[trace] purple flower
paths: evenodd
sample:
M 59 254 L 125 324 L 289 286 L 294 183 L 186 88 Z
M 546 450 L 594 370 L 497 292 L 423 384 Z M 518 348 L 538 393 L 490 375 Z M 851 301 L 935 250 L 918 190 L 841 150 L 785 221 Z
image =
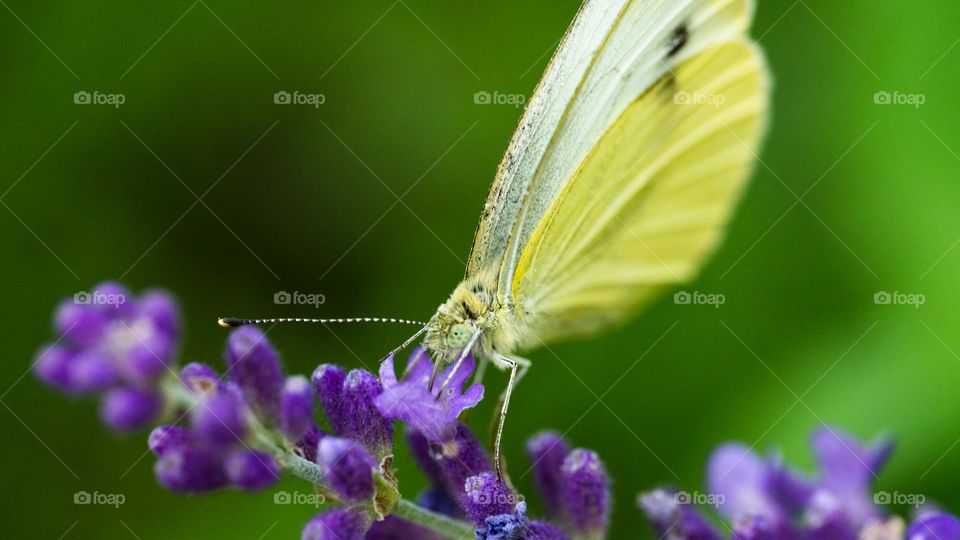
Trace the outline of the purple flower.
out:
M 252 326 L 243 326 L 233 331 L 228 338 L 226 353 L 227 373 L 231 381 L 235 382 L 242 392 L 249 405 L 268 420 L 278 419 L 283 385 L 283 377 L 278 354 L 271 345 L 262 331 Z
M 316 462 L 317 456 L 317 450 L 319 442 L 327 434 L 312 422 L 307 431 L 296 443 L 293 451 L 308 461 Z
M 337 366 L 326 364 L 320 366 L 314 371 L 312 379 L 323 409 L 332 429 L 337 435 L 359 441 L 365 445 L 376 458 L 382 459 L 392 452 L 393 423 L 381 414 L 375 405 L 376 399 L 384 392 L 380 382 L 370 373 L 364 370 L 353 370 L 346 374 Z
M 220 377 L 214 369 L 206 364 L 198 363 L 189 363 L 180 370 L 179 378 L 188 389 L 195 394 L 202 396 L 202 395 L 215 393 L 223 384 Z
M 659 538 L 674 540 L 721 540 L 722 536 L 715 530 L 697 508 L 687 504 L 682 504 L 677 494 L 658 489 L 651 492 L 639 495 L 638 504 L 645 513 Z
M 583 534 L 602 534 L 607 527 L 610 510 L 610 481 L 605 469 L 597 454 L 589 450 L 575 449 L 568 454 L 561 467 L 562 481 L 562 498 L 565 509 L 565 515 L 573 529 Z
M 374 459 L 361 444 L 353 440 L 329 436 L 321 439 L 317 453 L 317 461 L 323 468 L 324 474 L 330 485 L 344 500 L 358 502 L 370 499 L 373 495 L 375 490 L 374 475 L 377 469 L 377 464 Z
M 396 540 L 405 539 L 428 540 L 441 540 L 443 537 L 429 529 L 419 525 L 392 515 L 388 515 L 383 520 L 374 522 L 363 536 L 364 540 Z
M 867 446 L 835 428 L 824 426 L 814 433 L 812 444 L 819 467 L 818 474 L 807 476 L 787 467 L 776 454 L 763 459 L 741 444 L 727 444 L 718 448 L 710 458 L 707 473 L 709 491 L 720 515 L 729 520 L 728 528 L 732 531 L 731 538 L 740 540 L 902 540 L 904 523 L 897 518 L 887 519 L 884 510 L 875 504 L 871 488 L 872 481 L 890 455 L 894 445 L 885 438 Z M 658 533 L 679 540 L 706 539 L 722 538 L 709 526 L 689 500 L 679 502 L 661 489 L 641 497 L 639 502 Z M 928 512 L 921 515 L 909 529 L 906 536 L 910 540 L 960 540 L 960 520 L 949 514 Z
M 464 495 L 463 499 L 467 517 L 479 527 L 487 527 L 487 519 L 494 516 L 513 513 L 518 501 L 516 494 L 492 473 L 488 472 L 467 478 L 464 484 Z
M 477 540 L 526 540 L 530 535 L 530 522 L 526 515 L 526 506 L 525 502 L 518 502 L 514 511 L 486 517 L 482 525 L 476 531 Z
M 191 424 L 194 431 L 200 439 L 209 444 L 219 446 L 230 446 L 242 442 L 246 435 L 247 428 L 242 401 L 231 392 L 220 392 L 201 399 L 191 412 Z
M 380 378 L 385 391 L 375 399 L 376 406 L 385 417 L 400 420 L 424 434 L 431 442 L 442 443 L 454 436 L 458 417 L 463 410 L 474 407 L 483 397 L 483 386 L 479 384 L 470 385 L 464 392 L 462 388 L 475 367 L 473 356 L 468 356 L 442 393 L 441 388 L 455 366 L 448 366 L 438 377 L 432 391 L 429 387 L 433 365 L 424 348 L 417 348 L 408 359 L 408 374 L 402 382 L 396 379 L 393 355 L 385 359 L 380 366 Z
M 198 493 L 213 490 L 227 485 L 228 479 L 222 463 L 221 457 L 213 450 L 191 446 L 181 448 L 172 448 L 161 455 L 155 465 L 154 470 L 157 478 L 161 485 L 175 492 L 188 493 Z
M 531 463 L 538 491 L 542 494 L 547 511 L 553 516 L 562 517 L 561 493 L 562 479 L 561 467 L 569 451 L 569 445 L 558 433 L 551 431 L 544 431 L 530 438 L 527 442 L 526 447 L 527 457 Z
M 280 479 L 278 466 L 270 455 L 261 451 L 246 449 L 234 450 L 228 455 L 224 463 L 224 467 L 228 478 L 232 484 L 248 491 L 259 490 L 270 486 Z
M 464 495 L 464 487 L 466 480 L 470 477 L 493 471 L 492 461 L 479 439 L 462 423 L 458 423 L 455 428 L 453 438 L 440 446 L 439 463 L 442 468 L 448 493 L 455 495 L 461 506 L 465 506 Z
M 368 519 L 361 511 L 353 509 L 338 508 L 318 514 L 309 520 L 302 531 L 301 540 L 362 540 L 369 523 Z
M 159 378 L 168 373 L 179 344 L 179 328 L 177 308 L 170 295 L 159 291 L 146 291 L 138 300 L 118 284 L 102 283 L 89 292 L 81 292 L 59 304 L 53 323 L 61 336 L 57 344 L 43 347 L 36 358 L 34 371 L 43 382 L 69 394 L 85 395 L 105 393 L 101 407 L 101 416 L 108 426 L 118 431 L 129 431 L 141 428 L 153 422 L 163 409 L 157 389 Z
M 309 381 L 304 376 L 294 376 L 288 378 L 285 382 L 281 400 L 280 419 L 280 428 L 289 441 L 297 441 L 306 433 L 312 424 L 313 410 L 313 392 Z
M 139 429 L 147 425 L 159 416 L 164 402 L 162 395 L 152 390 L 143 390 L 135 388 L 120 387 L 109 391 L 102 398 L 100 409 L 100 418 L 106 425 L 119 432 L 125 432 Z
M 169 425 L 163 425 L 155 428 L 150 434 L 148 438 L 148 447 L 156 456 L 161 456 L 173 449 L 186 447 L 192 443 L 193 437 L 191 430 L 186 428 Z
M 938 512 L 932 512 L 922 516 L 914 523 L 910 527 L 907 532 L 906 538 L 910 540 L 960 540 L 960 520 L 956 517 L 952 515 Z

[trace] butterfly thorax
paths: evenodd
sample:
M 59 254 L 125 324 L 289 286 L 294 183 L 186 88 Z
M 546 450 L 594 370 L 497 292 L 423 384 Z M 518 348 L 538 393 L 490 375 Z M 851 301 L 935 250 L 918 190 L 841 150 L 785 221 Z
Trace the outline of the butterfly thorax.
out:
M 435 353 L 439 360 L 447 363 L 456 359 L 475 331 L 480 330 L 480 336 L 473 346 L 473 354 L 492 359 L 498 354 L 507 354 L 516 350 L 519 340 L 519 330 L 513 302 L 497 293 L 496 279 L 487 274 L 482 276 L 471 276 L 464 280 L 453 292 L 447 301 L 441 305 L 428 324 L 424 343 L 425 347 Z

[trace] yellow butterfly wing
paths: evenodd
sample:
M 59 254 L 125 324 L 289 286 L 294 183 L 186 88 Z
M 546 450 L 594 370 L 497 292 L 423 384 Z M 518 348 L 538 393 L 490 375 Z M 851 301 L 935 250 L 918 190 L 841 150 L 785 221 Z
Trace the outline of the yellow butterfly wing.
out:
M 754 44 L 742 38 L 709 47 L 674 68 L 627 107 L 596 143 L 557 194 L 522 249 L 512 280 L 512 294 L 529 330 L 524 349 L 557 339 L 597 331 L 622 320 L 656 296 L 665 286 L 689 279 L 717 244 L 749 174 L 765 128 L 770 83 L 763 56 Z

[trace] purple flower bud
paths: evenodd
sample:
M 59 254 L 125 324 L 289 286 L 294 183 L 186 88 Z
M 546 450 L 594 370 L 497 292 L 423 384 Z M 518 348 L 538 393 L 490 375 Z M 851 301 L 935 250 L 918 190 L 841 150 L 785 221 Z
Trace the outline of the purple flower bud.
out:
M 294 376 L 288 378 L 285 383 L 281 400 L 280 419 L 280 427 L 287 439 L 293 441 L 297 441 L 304 435 L 311 425 L 313 413 L 313 392 L 309 381 L 304 376 Z
M 153 468 L 160 484 L 173 491 L 183 493 L 198 493 L 213 490 L 227 485 L 228 480 L 219 457 L 215 452 L 205 449 L 193 447 L 171 449 L 160 457 Z
M 103 396 L 100 407 L 100 418 L 109 427 L 117 431 L 124 432 L 135 430 L 148 426 L 156 419 L 163 407 L 164 401 L 162 396 L 155 392 L 133 388 L 121 387 L 109 391 Z
M 323 468 L 324 474 L 330 485 L 344 500 L 355 502 L 367 500 L 373 496 L 375 489 L 374 479 L 373 475 L 378 466 L 375 460 L 359 442 L 353 440 L 336 437 L 329 436 L 322 438 L 318 446 L 317 461 Z
M 434 447 L 423 434 L 415 429 L 408 426 L 405 430 L 405 439 L 412 455 L 421 468 L 426 474 L 434 486 L 444 487 L 446 484 L 446 478 L 441 463 L 442 457 L 440 453 L 439 447 Z
M 185 448 L 191 444 L 193 440 L 192 432 L 189 429 L 171 425 L 162 425 L 153 429 L 148 437 L 148 448 L 157 456 L 161 456 L 173 449 Z
M 231 392 L 223 392 L 202 399 L 191 411 L 191 425 L 201 440 L 215 445 L 228 446 L 235 444 L 243 440 L 246 434 L 246 421 L 244 417 L 243 404 Z
M 283 376 L 277 352 L 273 348 L 261 330 L 252 326 L 244 326 L 233 331 L 228 338 L 226 357 L 229 377 L 240 387 L 247 402 L 256 410 L 270 419 L 276 419 L 278 415 L 283 384 Z
M 343 404 L 342 395 L 345 372 L 338 366 L 330 364 L 322 364 L 315 369 L 311 378 L 325 415 L 334 433 L 342 434 L 345 429 L 348 419 Z
M 143 292 L 137 302 L 139 316 L 149 318 L 160 331 L 170 338 L 176 340 L 179 336 L 180 332 L 179 309 L 172 295 L 164 291 L 154 289 Z
M 45 383 L 58 389 L 66 391 L 70 389 L 70 364 L 72 360 L 73 354 L 62 346 L 53 345 L 41 348 L 38 352 L 33 365 L 33 369 L 38 378 Z
M 530 521 L 528 533 L 525 540 L 569 540 L 569 537 L 562 531 L 543 521 L 538 520 Z M 699 538 L 695 539 L 691 536 L 691 540 L 706 540 Z
M 419 525 L 392 515 L 387 515 L 384 520 L 374 522 L 364 536 L 364 540 L 391 540 L 406 539 L 429 540 L 442 540 L 441 536 L 431 530 Z
M 956 517 L 949 514 L 938 512 L 932 512 L 923 515 L 910 526 L 905 537 L 911 540 L 960 540 L 960 520 Z
M 123 316 L 129 316 L 137 309 L 133 298 L 128 289 L 117 283 L 113 282 L 102 282 L 94 287 L 90 293 L 90 308 L 104 313 L 108 318 L 113 319 Z
M 390 453 L 392 444 L 392 422 L 384 417 L 374 404 L 375 399 L 384 391 L 374 375 L 364 370 L 355 369 L 349 372 L 343 381 L 342 401 L 348 417 L 344 431 L 340 435 L 360 441 L 376 455 L 381 458 Z
M 543 498 L 547 510 L 550 515 L 561 517 L 562 513 L 561 489 L 562 481 L 561 467 L 569 451 L 569 446 L 559 433 L 551 431 L 544 431 L 532 437 L 527 441 L 526 450 L 528 458 L 532 465 L 537 488 Z
M 527 505 L 523 502 L 518 502 L 515 511 L 486 517 L 483 524 L 475 532 L 477 540 L 527 540 L 530 535 L 530 523 L 525 514 Z
M 464 391 L 463 385 L 475 367 L 475 362 L 472 356 L 467 357 L 451 379 L 449 384 L 441 394 L 441 388 L 456 366 L 450 365 L 440 375 L 433 389 L 430 388 L 430 379 L 433 367 L 429 357 L 422 348 L 417 348 L 407 361 L 411 366 L 406 378 L 401 382 L 396 379 L 393 354 L 385 359 L 380 365 L 380 377 L 384 392 L 376 398 L 376 406 L 386 418 L 400 420 L 417 429 L 433 442 L 442 443 L 453 437 L 458 417 L 463 410 L 474 407 L 483 397 L 483 387 L 480 383 L 472 385 Z
M 448 493 L 456 494 L 458 500 L 463 506 L 463 488 L 467 478 L 493 471 L 492 463 L 482 444 L 470 430 L 463 424 L 457 424 L 454 438 L 441 446 L 441 464 L 446 482 Z
M 338 508 L 318 514 L 309 520 L 302 531 L 301 540 L 362 540 L 369 523 L 368 517 L 360 511 L 355 509 Z
M 327 434 L 314 424 L 311 424 L 305 434 L 296 442 L 294 451 L 299 455 L 305 459 L 312 462 L 316 462 L 317 456 L 317 450 L 319 442 Z
M 563 480 L 563 498 L 565 513 L 571 525 L 575 530 L 588 534 L 604 533 L 607 525 L 610 509 L 610 481 L 602 463 L 594 452 L 582 449 L 575 449 L 569 453 L 564 461 L 561 469 Z
M 220 377 L 214 369 L 206 364 L 198 363 L 190 363 L 183 367 L 180 372 L 179 377 L 185 386 L 193 393 L 202 396 L 216 393 L 217 388 L 220 386 Z
M 118 378 L 115 370 L 105 356 L 95 350 L 85 350 L 73 357 L 69 364 L 69 370 L 68 379 L 71 392 L 86 393 L 103 391 L 116 383 Z
M 127 381 L 136 385 L 147 385 L 170 370 L 168 363 L 172 362 L 175 343 L 164 335 L 159 335 L 148 320 L 142 320 L 131 325 L 123 323 L 108 334 L 105 344 L 111 352 L 120 372 Z
M 277 464 L 269 454 L 261 451 L 242 449 L 231 452 L 223 463 L 227 476 L 231 483 L 244 490 L 249 491 L 259 490 L 270 486 L 279 480 L 280 476 Z
M 513 514 L 517 501 L 517 497 L 512 490 L 496 478 L 494 474 L 489 472 L 467 478 L 464 484 L 464 492 L 463 501 L 467 516 L 478 527 L 485 527 L 487 518 L 503 514 Z
M 72 298 L 63 301 L 58 307 L 55 316 L 55 326 L 57 331 L 72 343 L 83 348 L 95 346 L 104 332 L 108 320 L 106 316 L 98 310 L 92 309 L 89 305 L 79 304 Z
M 723 538 L 700 513 L 696 507 L 688 504 L 681 504 L 677 494 L 668 492 L 662 489 L 658 489 L 652 492 L 641 494 L 638 500 L 638 506 L 643 510 L 659 538 L 673 538 L 695 540 L 722 540 Z

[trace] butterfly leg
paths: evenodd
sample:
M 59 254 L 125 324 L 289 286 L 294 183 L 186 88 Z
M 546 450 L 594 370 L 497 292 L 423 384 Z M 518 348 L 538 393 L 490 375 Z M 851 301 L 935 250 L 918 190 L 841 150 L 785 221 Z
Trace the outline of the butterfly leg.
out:
M 514 388 L 525 375 L 531 364 L 529 360 L 519 357 L 510 357 L 498 355 L 496 361 L 500 367 L 509 367 L 511 371 L 507 387 L 501 395 L 499 400 L 500 404 L 499 418 L 497 424 L 494 446 L 494 460 L 498 478 L 502 481 L 504 479 L 501 449 L 502 434 L 511 396 Z

